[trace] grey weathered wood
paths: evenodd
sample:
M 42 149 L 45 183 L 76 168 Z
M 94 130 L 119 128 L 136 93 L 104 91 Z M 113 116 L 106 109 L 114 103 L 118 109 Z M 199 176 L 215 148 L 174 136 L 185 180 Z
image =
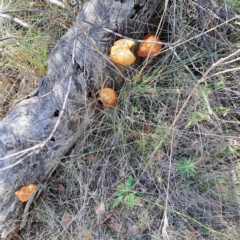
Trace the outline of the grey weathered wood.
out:
M 23 212 L 27 212 L 32 200 L 27 203 L 21 203 L 14 194 L 20 187 L 33 183 L 40 188 L 48 179 L 61 157 L 68 153 L 84 132 L 84 130 L 93 120 L 95 108 L 97 101 L 94 95 L 101 86 L 101 75 L 103 80 L 108 79 L 105 85 L 113 85 L 119 89 L 124 80 L 123 74 L 124 68 L 112 64 L 108 59 L 110 46 L 116 38 L 114 34 L 107 32 L 104 28 L 127 36 L 136 38 L 142 32 L 143 24 L 148 22 L 154 11 L 159 4 L 159 0 L 127 0 L 123 1 L 111 0 L 92 0 L 85 3 L 74 24 L 61 39 L 49 56 L 47 75 L 41 79 L 39 86 L 32 94 L 30 98 L 22 101 L 0 123 L 0 236 L 3 240 L 18 227 L 22 220 Z M 56 125 L 57 129 L 53 132 Z M 66 99 L 65 108 L 63 108 Z

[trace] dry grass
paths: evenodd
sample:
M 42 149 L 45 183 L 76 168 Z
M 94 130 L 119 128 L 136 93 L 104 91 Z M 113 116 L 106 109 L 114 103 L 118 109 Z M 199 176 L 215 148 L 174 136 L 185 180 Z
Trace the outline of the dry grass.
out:
M 215 11 L 208 1 L 189 1 L 181 2 L 169 2 L 167 9 L 159 8 L 149 28 L 149 32 L 153 33 L 160 29 L 160 39 L 171 44 L 163 48 L 162 54 L 147 62 L 140 62 L 138 69 L 129 69 L 127 81 L 119 93 L 120 97 L 116 108 L 108 110 L 100 108 L 94 124 L 85 134 L 68 157 L 62 160 L 44 190 L 42 196 L 34 205 L 29 215 L 28 226 L 20 232 L 19 239 L 83 239 L 96 226 L 114 211 L 111 217 L 98 226 L 89 239 L 228 239 L 240 239 L 240 207 L 239 162 L 240 138 L 240 84 L 239 63 L 240 29 L 240 22 L 236 19 L 226 22 L 223 15 L 217 16 Z M 7 55 L 2 54 L 3 64 L 1 78 L 10 84 L 15 83 L 5 96 L 1 113 L 6 113 L 15 100 L 22 97 L 36 86 L 37 79 L 45 73 L 32 63 L 27 65 L 16 57 L 11 61 Z M 27 46 L 32 50 L 25 52 L 33 57 L 35 40 L 30 46 L 26 38 L 21 38 L 22 45 L 16 45 L 16 38 L 26 30 L 16 28 L 9 23 L 3 31 L 5 37 L 13 36 L 15 42 L 6 42 L 6 49 L 15 56 Z M 230 14 L 240 14 L 240 3 L 233 0 L 226 1 L 213 1 L 218 5 L 220 10 Z M 46 36 L 38 44 L 47 48 L 46 56 L 53 45 L 47 39 L 54 34 L 56 42 L 61 35 L 53 32 L 53 28 L 39 30 L 38 34 Z M 123 198 L 115 210 L 113 206 L 116 191 L 126 182 L 129 176 L 133 177 L 134 185 L 122 193 Z M 32 24 L 44 24 L 47 15 L 24 15 L 32 18 Z M 183 159 L 188 159 L 193 164 L 185 166 L 191 174 L 187 176 L 179 169 Z M 56 18 L 52 21 L 57 24 L 57 31 L 62 32 L 62 25 L 69 26 L 62 18 Z M 131 193 L 137 201 L 137 206 L 131 208 L 131 202 L 126 199 Z M 132 80 L 142 71 L 141 79 L 137 82 Z M 64 214 L 68 227 L 63 227 L 62 219 Z M 41 60 L 45 60 L 45 56 L 40 52 Z M 26 71 L 31 73 L 33 77 L 26 75 Z M 137 196 L 136 190 L 143 194 Z M 70 216 L 71 221 L 66 217 L 66 213 Z M 221 62 L 217 62 L 223 58 L 228 58 Z

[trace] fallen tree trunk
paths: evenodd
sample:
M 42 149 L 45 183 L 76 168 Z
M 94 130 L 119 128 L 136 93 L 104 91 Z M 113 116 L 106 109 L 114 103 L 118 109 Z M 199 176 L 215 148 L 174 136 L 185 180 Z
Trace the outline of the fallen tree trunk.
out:
M 0 122 L 0 231 L 1 239 L 4 239 L 22 224 L 24 227 L 23 213 L 27 213 L 33 197 L 26 203 L 20 202 L 14 192 L 29 184 L 35 184 L 39 190 L 49 177 L 62 157 L 68 153 L 93 120 L 97 101 L 95 95 L 105 80 L 104 86 L 113 86 L 119 90 L 124 80 L 124 68 L 114 65 L 108 58 L 110 47 L 117 37 L 111 31 L 130 37 L 137 38 L 137 34 L 142 33 L 143 23 L 147 23 L 159 4 L 159 0 L 128 0 L 124 1 L 110 0 L 106 1 L 92 0 L 86 2 L 73 25 L 61 39 L 49 56 L 47 75 L 40 80 L 39 87 L 33 92 L 29 98 L 19 103 L 6 118 Z

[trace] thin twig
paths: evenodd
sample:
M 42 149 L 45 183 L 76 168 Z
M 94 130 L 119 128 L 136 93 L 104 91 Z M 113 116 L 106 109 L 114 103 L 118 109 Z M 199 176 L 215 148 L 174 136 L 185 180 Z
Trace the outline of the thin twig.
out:
M 0 14 L 18 13 L 24 12 L 39 13 L 48 13 L 60 16 L 66 16 L 66 14 L 63 14 L 59 12 L 47 10 L 33 9 L 16 9 L 14 10 L 9 10 L 0 12 Z
M 96 230 L 98 228 L 106 222 L 113 214 L 116 210 L 116 208 L 114 208 L 110 214 L 103 220 L 97 225 L 85 236 L 83 240 L 86 240 L 90 238 L 88 237 L 92 237 L 91 236 Z
M 215 76 L 229 72 L 239 71 L 240 69 L 240 67 L 236 67 L 236 68 L 227 69 L 213 74 L 208 77 L 211 78 Z
M 165 237 L 165 236 L 168 237 L 167 231 L 168 223 L 167 213 L 168 209 L 169 196 L 170 186 L 171 171 L 172 167 L 172 162 L 173 150 L 174 134 L 174 130 L 172 131 L 171 142 L 171 146 L 169 160 L 168 177 L 167 184 L 166 197 L 165 201 L 164 218 L 163 220 L 164 222 L 162 230 L 162 236 Z M 176 105 L 175 114 L 176 114 L 178 107 L 179 98 Z
M 28 28 L 30 26 L 28 24 L 16 17 L 13 17 L 7 14 L 4 14 L 0 13 L 0 17 L 8 19 L 17 23 L 24 27 Z
M 141 40 L 135 39 L 122 35 L 111 30 L 106 28 L 104 28 L 102 29 L 117 36 L 122 38 L 131 40 L 135 42 L 140 42 L 138 43 L 144 42 L 142 43 L 146 42 L 146 40 Z M 160 41 L 162 42 L 160 43 L 156 41 L 150 41 L 148 39 L 147 42 L 152 43 L 159 44 L 163 44 L 167 46 L 172 46 L 175 45 L 170 43 L 164 42 Z M 87 23 L 89 23 L 88 21 Z
M 57 0 L 45 0 L 48 2 L 55 5 L 65 9 L 66 8 L 68 7 L 63 3 Z

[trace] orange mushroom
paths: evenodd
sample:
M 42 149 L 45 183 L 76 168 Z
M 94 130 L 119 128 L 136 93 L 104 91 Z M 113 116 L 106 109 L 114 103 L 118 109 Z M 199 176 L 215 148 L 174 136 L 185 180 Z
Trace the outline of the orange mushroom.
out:
M 148 34 L 141 39 L 147 41 L 141 43 L 140 44 L 136 52 L 139 57 L 148 57 L 146 56 L 152 57 L 156 55 L 161 51 L 162 47 L 162 45 L 159 38 L 156 36 L 152 34 Z M 153 41 L 158 42 L 160 43 L 156 43 L 148 42 L 148 41 Z
M 33 184 L 31 184 L 26 186 L 25 186 L 20 189 L 14 193 L 16 194 L 16 195 L 20 201 L 25 202 L 29 200 L 35 192 L 37 188 L 38 187 Z
M 119 39 L 121 40 L 117 40 L 111 48 L 110 53 L 110 57 L 114 63 L 116 63 L 124 66 L 133 64 L 135 62 L 136 58 L 130 49 L 135 45 L 135 42 L 133 40 L 123 39 Z
M 98 100 L 100 100 L 102 102 L 104 107 L 114 107 L 116 105 L 118 97 L 117 93 L 111 88 L 104 88 L 100 90 Z

